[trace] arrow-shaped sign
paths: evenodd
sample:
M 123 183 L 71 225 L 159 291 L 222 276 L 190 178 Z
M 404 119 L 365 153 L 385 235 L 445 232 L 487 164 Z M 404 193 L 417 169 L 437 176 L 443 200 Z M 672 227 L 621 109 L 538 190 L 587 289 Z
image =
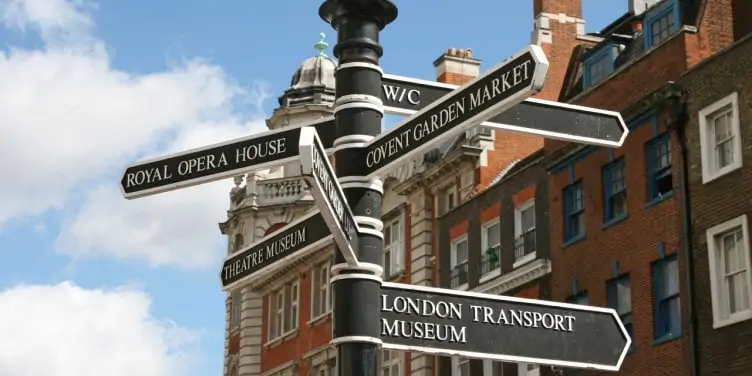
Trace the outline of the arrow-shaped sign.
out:
M 608 147 L 620 147 L 628 135 L 629 131 L 620 113 L 587 107 L 534 98 L 529 98 L 492 118 L 480 125 L 491 128 L 586 144 Z M 412 115 L 459 87 L 454 85 L 385 74 L 382 78 L 382 99 L 385 112 L 393 114 Z
M 415 156 L 435 144 L 460 133 L 506 110 L 539 91 L 542 87 L 548 70 L 548 62 L 541 48 L 535 45 L 531 45 L 499 64 L 483 75 L 450 92 L 417 112 L 389 131 L 370 141 L 366 147 L 365 158 L 369 177 L 377 176 L 387 167 Z
M 310 188 L 318 208 L 332 234 L 337 245 L 344 258 L 351 267 L 359 267 L 356 253 L 357 245 L 352 243 L 357 241 L 358 227 L 336 175 L 329 161 L 325 149 L 318 136 L 315 127 L 305 127 L 301 129 L 299 148 L 301 173 Z
M 334 119 L 330 118 L 309 123 L 286 127 L 200 148 L 135 163 L 125 168 L 120 181 L 121 192 L 126 199 L 133 199 L 214 181 L 287 163 L 298 159 L 298 146 L 301 127 L 315 127 L 319 133 L 325 148 L 331 148 L 335 137 L 335 128 Z
M 254 243 L 230 255 L 224 260 L 220 276 L 223 290 L 227 291 L 241 287 L 253 276 L 280 265 L 293 258 L 298 258 L 327 244 L 331 237 L 325 221 L 317 210 L 308 214 Z
M 608 371 L 618 371 L 631 345 L 631 339 L 614 309 L 478 293 L 405 284 L 383 282 L 381 292 L 381 336 L 383 348 L 404 351 L 415 351 L 439 355 L 456 356 L 522 363 L 529 363 L 578 368 L 589 368 Z

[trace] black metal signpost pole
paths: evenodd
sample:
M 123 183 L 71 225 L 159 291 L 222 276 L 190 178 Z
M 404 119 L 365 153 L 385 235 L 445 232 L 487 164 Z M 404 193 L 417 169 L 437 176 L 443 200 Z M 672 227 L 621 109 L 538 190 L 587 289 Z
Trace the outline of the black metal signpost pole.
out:
M 382 233 L 381 214 L 382 188 L 378 181 L 366 179 L 364 144 L 381 132 L 383 110 L 380 97 L 382 71 L 378 64 L 383 51 L 379 43 L 379 31 L 397 18 L 397 7 L 389 0 L 326 0 L 319 9 L 319 15 L 337 31 L 338 37 L 334 52 L 339 61 L 336 84 L 335 119 L 336 123 L 335 154 L 335 171 L 360 231 L 355 251 L 361 268 L 348 267 L 340 251 L 335 252 L 335 262 L 332 268 L 332 280 L 334 295 L 332 343 L 337 346 L 337 367 L 339 376 L 376 376 L 379 370 L 381 341 L 379 300 L 381 284 Z

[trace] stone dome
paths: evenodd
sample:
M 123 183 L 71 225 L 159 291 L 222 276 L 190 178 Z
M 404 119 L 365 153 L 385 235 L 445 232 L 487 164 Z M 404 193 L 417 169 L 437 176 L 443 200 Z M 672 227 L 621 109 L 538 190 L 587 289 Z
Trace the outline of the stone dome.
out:
M 324 40 L 325 35 L 321 32 L 320 39 L 314 46 L 319 51 L 316 56 L 306 59 L 294 73 L 289 87 L 279 99 L 280 106 L 285 107 L 291 107 L 312 104 L 333 103 L 335 98 L 335 71 L 338 64 L 326 55 L 325 51 L 328 45 Z

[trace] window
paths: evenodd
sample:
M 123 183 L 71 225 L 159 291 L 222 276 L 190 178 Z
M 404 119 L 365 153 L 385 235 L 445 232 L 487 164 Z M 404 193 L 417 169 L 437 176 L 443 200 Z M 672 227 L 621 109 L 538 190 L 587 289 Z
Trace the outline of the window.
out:
M 534 231 L 536 223 L 535 218 L 535 204 L 534 200 L 531 200 L 515 208 L 515 235 L 518 236 L 522 235 L 530 231 Z
M 620 219 L 627 215 L 626 184 L 624 159 L 619 159 L 609 164 L 604 167 L 602 173 L 604 188 L 604 221 L 607 222 Z
M 526 262 L 531 261 L 535 258 L 535 249 L 536 244 L 535 231 L 536 220 L 535 215 L 535 203 L 533 199 L 515 208 L 515 225 L 514 229 L 516 238 L 514 246 L 515 252 L 515 267 L 519 266 Z
M 298 328 L 299 312 L 299 281 L 296 280 L 281 287 L 269 295 L 269 309 L 270 313 L 269 328 L 269 340 L 274 340 Z
M 655 138 L 646 145 L 646 156 L 648 171 L 648 192 L 650 200 L 654 200 L 659 199 L 673 192 L 672 170 L 671 168 L 672 164 L 670 146 L 670 139 L 668 133 Z
M 662 339 L 677 338 L 681 333 L 681 320 L 679 290 L 678 279 L 678 267 L 676 255 L 672 255 L 653 263 L 653 279 L 655 304 L 654 313 L 655 317 L 654 322 L 655 327 L 654 336 L 657 339 Z
M 565 214 L 564 219 L 564 238 L 565 242 L 574 240 L 584 236 L 585 232 L 584 198 L 581 182 L 577 182 L 565 188 L 563 193 L 564 211 Z
M 236 289 L 232 291 L 231 296 L 230 324 L 230 330 L 234 330 L 239 329 L 240 325 L 241 317 L 241 312 L 242 296 L 241 289 Z
M 652 15 L 647 15 L 645 23 L 648 25 L 645 40 L 646 48 L 656 45 L 667 39 L 676 29 L 676 15 L 672 2 L 670 5 L 662 10 L 658 11 Z
M 450 211 L 455 208 L 456 202 L 456 195 L 454 190 L 453 187 L 449 189 L 448 189 L 446 193 L 445 200 L 445 204 L 446 212 Z
M 452 288 L 460 287 L 467 284 L 468 280 L 468 271 L 467 267 L 468 255 L 468 246 L 467 237 L 465 236 L 452 242 L 450 255 L 451 269 L 450 275 Z
M 584 72 L 583 79 L 583 84 L 585 88 L 597 84 L 610 75 L 613 71 L 614 52 L 613 47 L 609 42 L 592 55 L 586 58 L 583 63 Z
M 318 371 L 317 376 L 335 376 L 337 371 L 336 370 L 336 359 L 330 359 L 324 364 L 320 364 L 322 365 L 318 366 Z
M 533 364 L 519 363 L 518 366 L 518 376 L 539 376 L 540 374 L 540 368 L 538 364 Z
M 484 224 L 481 233 L 482 252 L 481 259 L 481 274 L 485 275 L 495 270 L 499 270 L 500 250 L 500 223 L 498 219 L 495 219 Z
M 581 291 L 574 295 L 573 295 L 566 299 L 568 303 L 576 304 L 581 305 L 589 305 L 589 296 L 587 291 Z
M 707 183 L 717 178 L 742 167 L 742 147 L 738 107 L 738 94 L 734 93 L 699 111 L 699 119 L 703 183 Z
M 402 238 L 402 222 L 400 217 L 386 223 L 384 228 L 383 257 L 384 277 L 388 279 L 403 271 L 404 257 L 405 259 L 404 248 Z
M 452 376 L 470 376 L 470 367 L 469 358 L 452 357 Z
M 632 338 L 633 332 L 631 294 L 631 285 L 629 275 L 624 275 L 610 281 L 608 285 L 608 295 L 609 306 L 615 309 L 617 313 L 620 317 L 625 328 L 630 336 Z
M 325 262 L 318 265 L 313 269 L 312 292 L 312 302 L 311 319 L 314 319 L 324 315 L 330 312 L 332 300 L 331 301 L 330 275 L 330 262 Z
M 707 238 L 714 319 L 714 327 L 717 328 L 732 324 L 752 318 L 752 280 L 748 226 L 746 214 L 723 223 L 707 230 Z
M 401 376 L 403 353 L 395 350 L 382 350 L 382 369 L 381 376 Z

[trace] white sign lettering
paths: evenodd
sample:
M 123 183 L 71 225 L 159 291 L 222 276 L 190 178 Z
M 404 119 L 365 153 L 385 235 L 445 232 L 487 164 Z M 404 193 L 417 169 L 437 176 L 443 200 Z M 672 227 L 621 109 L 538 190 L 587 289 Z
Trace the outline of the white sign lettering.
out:
M 307 241 L 307 232 L 304 226 L 263 247 L 259 247 L 242 258 L 235 261 L 228 265 L 224 266 L 223 271 L 224 280 L 229 280 L 240 274 L 245 273 L 252 269 L 254 269 L 266 262 L 266 261 L 275 259 L 280 255 L 289 251 L 303 244 Z

